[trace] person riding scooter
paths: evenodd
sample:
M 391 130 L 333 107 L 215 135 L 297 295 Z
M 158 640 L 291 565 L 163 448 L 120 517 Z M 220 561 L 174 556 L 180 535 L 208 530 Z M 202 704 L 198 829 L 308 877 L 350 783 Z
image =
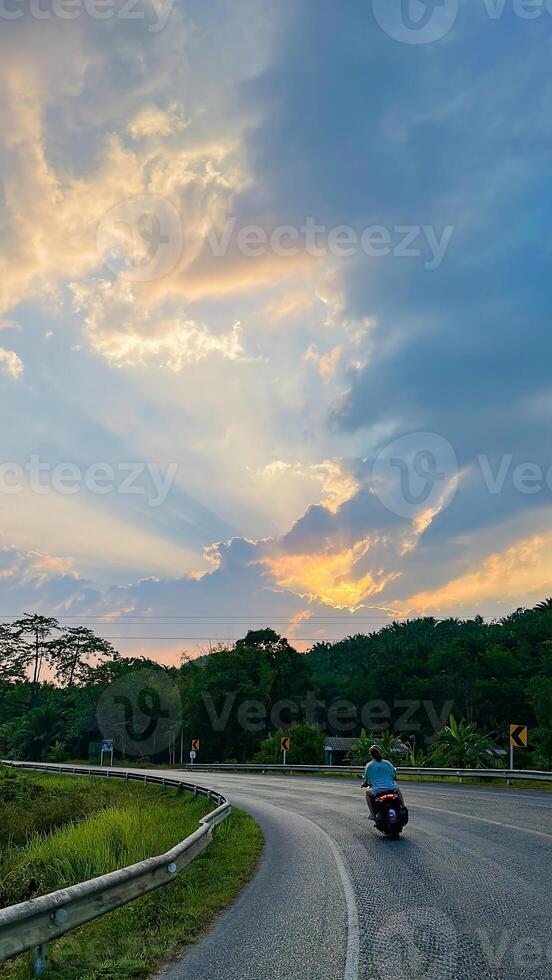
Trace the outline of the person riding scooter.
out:
M 384 760 L 379 745 L 372 745 L 370 749 L 372 760 L 365 767 L 363 787 L 367 787 L 366 798 L 370 813 L 370 819 L 375 821 L 375 812 L 374 801 L 379 794 L 392 790 L 396 791 L 399 797 L 401 806 L 405 807 L 402 793 L 396 781 L 397 771 L 390 761 Z

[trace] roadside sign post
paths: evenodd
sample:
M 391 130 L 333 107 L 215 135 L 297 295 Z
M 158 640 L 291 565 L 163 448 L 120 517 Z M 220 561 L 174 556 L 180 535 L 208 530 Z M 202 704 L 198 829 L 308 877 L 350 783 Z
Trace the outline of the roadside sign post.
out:
M 197 757 L 197 753 L 199 752 L 200 746 L 200 739 L 193 739 L 191 745 L 190 755 L 190 759 L 191 765 L 194 765 L 194 762 Z
M 287 752 L 291 749 L 291 739 L 288 737 L 281 737 L 281 749 L 283 753 L 283 765 L 286 765 Z
M 528 748 L 528 726 L 522 725 L 510 724 L 509 732 L 510 740 L 510 771 L 513 771 L 514 767 L 514 748 Z M 511 785 L 513 781 L 509 780 L 507 784 Z
M 196 757 L 196 752 L 193 750 L 191 750 L 189 754 L 191 764 L 193 767 Z
M 110 754 L 110 762 L 111 768 L 113 765 L 113 754 L 114 748 L 113 743 L 113 739 L 103 739 L 101 745 L 100 765 L 103 766 L 103 758 L 104 754 Z

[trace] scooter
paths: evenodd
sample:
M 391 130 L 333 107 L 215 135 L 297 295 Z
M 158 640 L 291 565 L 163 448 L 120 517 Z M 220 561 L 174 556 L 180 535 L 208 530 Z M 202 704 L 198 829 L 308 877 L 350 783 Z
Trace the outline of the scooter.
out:
M 407 807 L 402 804 L 399 794 L 394 790 L 386 790 L 377 794 L 374 799 L 375 825 L 378 831 L 391 839 L 398 840 L 403 829 L 407 824 L 409 820 L 409 813 Z

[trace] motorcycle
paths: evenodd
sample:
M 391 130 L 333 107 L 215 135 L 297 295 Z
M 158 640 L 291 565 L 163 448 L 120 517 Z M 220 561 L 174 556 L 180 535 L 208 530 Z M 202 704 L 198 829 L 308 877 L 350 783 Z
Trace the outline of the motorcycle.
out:
M 394 840 L 398 840 L 402 831 L 409 821 L 409 813 L 407 807 L 402 804 L 399 795 L 396 790 L 388 790 L 380 792 L 374 799 L 375 823 L 376 828 L 383 834 Z
M 374 798 L 374 810 L 375 814 L 374 821 L 376 828 L 383 834 L 393 839 L 399 839 L 402 831 L 409 821 L 409 813 L 407 807 L 401 803 L 400 794 L 395 790 L 381 790 Z M 368 784 L 365 780 L 361 783 L 363 788 L 367 788 Z

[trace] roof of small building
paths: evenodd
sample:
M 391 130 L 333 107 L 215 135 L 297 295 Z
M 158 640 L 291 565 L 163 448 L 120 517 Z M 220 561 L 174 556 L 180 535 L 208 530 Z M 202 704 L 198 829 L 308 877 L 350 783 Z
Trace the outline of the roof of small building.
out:
M 340 751 L 344 752 L 348 751 L 358 743 L 358 739 L 354 738 L 338 737 L 332 737 L 327 738 L 324 744 L 324 751 Z

